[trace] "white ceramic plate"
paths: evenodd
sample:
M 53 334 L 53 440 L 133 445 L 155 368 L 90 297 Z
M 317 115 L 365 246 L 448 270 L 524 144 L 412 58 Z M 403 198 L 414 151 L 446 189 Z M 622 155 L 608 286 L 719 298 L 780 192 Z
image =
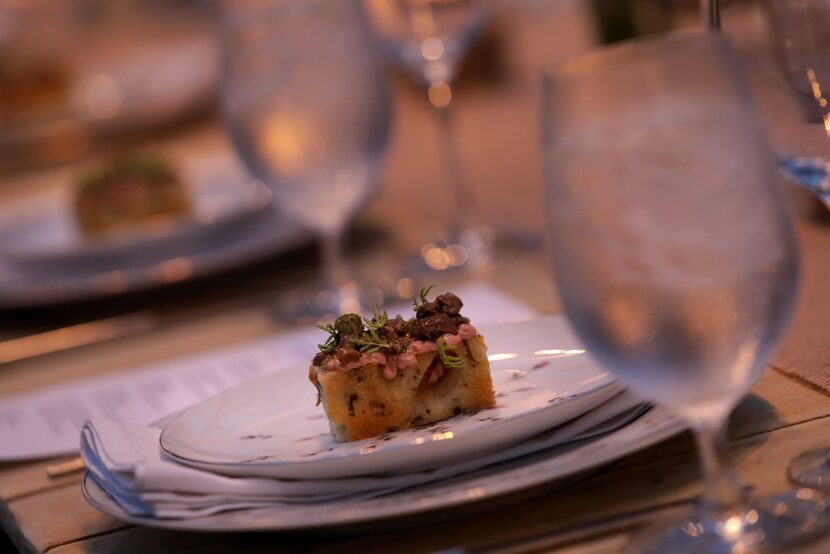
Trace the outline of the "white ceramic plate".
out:
M 198 132 L 159 147 L 159 154 L 177 168 L 190 188 L 196 221 L 183 222 L 161 235 L 126 234 L 99 241 L 85 240 L 75 228 L 72 217 L 70 184 L 77 169 L 59 168 L 18 176 L 6 184 L 22 193 L 0 205 L 0 308 L 18 308 L 100 298 L 168 284 L 221 271 L 308 243 L 312 236 L 266 201 L 267 192 L 255 185 L 246 185 L 246 173 L 227 146 L 218 129 Z
M 619 392 L 620 387 L 610 375 L 596 366 L 570 332 L 561 318 L 541 318 L 533 320 L 486 325 L 479 329 L 488 343 L 492 374 L 498 403 L 496 407 L 473 414 L 459 416 L 421 428 L 400 431 L 361 441 L 338 443 L 333 440 L 322 407 L 315 407 L 316 390 L 308 383 L 306 367 L 268 375 L 189 408 L 168 424 L 161 435 L 161 446 L 170 455 L 185 464 L 229 475 L 292 478 L 338 478 L 365 474 L 405 472 L 450 463 L 509 445 L 581 415 Z
M 305 504 L 284 504 L 262 508 L 231 511 L 194 519 L 170 520 L 130 516 L 87 475 L 82 488 L 88 502 L 101 511 L 131 524 L 170 529 L 207 532 L 272 531 L 292 531 L 341 526 L 372 522 L 372 530 L 378 530 L 378 521 L 395 518 L 408 518 L 433 511 L 459 508 L 510 494 L 518 495 L 521 491 L 538 491 L 556 481 L 606 464 L 671 437 L 684 429 L 683 423 L 663 408 L 655 408 L 643 417 L 623 428 L 597 439 L 564 446 L 476 471 L 462 477 L 367 500 Z

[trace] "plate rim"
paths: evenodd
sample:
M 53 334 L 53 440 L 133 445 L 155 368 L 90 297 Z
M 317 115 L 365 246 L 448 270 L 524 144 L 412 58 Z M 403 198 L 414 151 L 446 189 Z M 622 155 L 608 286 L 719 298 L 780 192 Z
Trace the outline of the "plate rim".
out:
M 488 430 L 495 426 L 500 428 L 528 415 L 538 415 L 550 409 L 559 408 L 564 404 L 581 400 L 588 396 L 597 394 L 615 386 L 619 386 L 619 382 L 612 377 L 606 381 L 601 382 L 592 388 L 581 392 L 577 395 L 563 397 L 561 402 L 534 409 L 513 418 L 493 422 L 488 425 Z M 192 464 L 200 464 L 204 466 L 217 466 L 222 467 L 243 465 L 243 462 L 208 462 L 188 458 L 174 453 L 164 447 L 163 440 L 164 428 L 159 440 L 159 445 L 165 454 L 192 467 L 200 467 Z M 352 456 L 343 455 L 338 458 L 307 462 L 289 461 L 274 462 L 260 461 L 245 462 L 243 467 L 280 466 L 288 466 L 320 464 L 334 464 Z M 387 452 L 396 452 L 407 449 L 411 446 L 402 444 L 393 447 Z M 462 414 L 435 423 L 440 423 L 458 417 L 470 417 L 481 412 L 474 412 L 469 414 Z M 375 437 L 363 440 L 370 441 Z M 353 443 L 364 441 L 351 441 Z

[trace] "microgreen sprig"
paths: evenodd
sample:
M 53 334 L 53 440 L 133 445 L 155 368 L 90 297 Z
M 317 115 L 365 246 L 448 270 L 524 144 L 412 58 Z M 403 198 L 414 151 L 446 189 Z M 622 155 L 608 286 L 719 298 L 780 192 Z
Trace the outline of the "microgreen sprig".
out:
M 428 295 L 431 290 L 435 287 L 435 285 L 431 285 L 427 287 L 421 288 L 418 294 L 414 300 L 413 298 L 414 310 L 416 311 L 424 304 L 428 302 Z
M 458 368 L 463 366 L 464 360 L 461 356 L 451 355 L 447 350 L 447 345 L 446 341 L 443 337 L 438 339 L 437 344 L 437 350 L 439 358 L 445 367 L 454 368 Z
M 325 324 L 323 325 L 316 325 L 317 328 L 329 334 L 326 340 L 323 344 L 318 344 L 318 348 L 322 353 L 327 354 L 333 353 L 335 351 L 339 341 L 339 333 L 332 324 Z
M 376 338 L 377 332 L 378 330 L 388 324 L 389 319 L 386 311 L 380 313 L 377 304 L 373 311 L 373 316 L 371 319 L 363 318 L 365 325 L 370 333 Z
M 391 349 L 391 344 L 380 337 L 379 330 L 387 325 L 389 319 L 386 311 L 380 312 L 377 304 L 373 311 L 373 316 L 371 319 L 363 318 L 367 330 L 361 334 L 359 338 L 351 339 L 352 345 L 358 347 L 361 352 L 371 353 L 376 352 L 382 349 Z
M 372 353 L 377 352 L 383 349 L 391 349 L 391 344 L 379 338 L 374 340 L 368 333 L 364 333 L 364 335 L 359 338 L 354 338 L 350 339 L 351 345 L 357 348 L 360 352 L 367 353 Z

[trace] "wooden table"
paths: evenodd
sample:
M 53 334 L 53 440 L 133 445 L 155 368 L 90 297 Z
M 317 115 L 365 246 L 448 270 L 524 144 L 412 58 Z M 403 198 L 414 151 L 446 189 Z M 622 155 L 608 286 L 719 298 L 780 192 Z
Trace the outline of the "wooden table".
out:
M 264 533 L 211 535 L 160 531 L 126 525 L 94 511 L 82 498 L 77 474 L 49 480 L 44 468 L 56 460 L 0 465 L 0 522 L 15 544 L 24 551 L 60 554 L 75 552 L 420 552 L 462 547 L 468 551 L 592 553 L 620 552 L 632 531 L 658 517 L 679 517 L 700 493 L 700 478 L 692 441 L 684 435 L 628 457 L 559 491 L 526 491 L 503 502 L 481 504 L 481 513 L 462 513 L 453 521 L 421 522 L 416 528 L 390 529 L 380 523 L 373 527 L 294 535 Z M 457 117 L 463 156 L 477 190 L 484 215 L 500 229 L 538 233 L 541 227 L 539 158 L 535 142 L 538 135 L 536 74 L 540 64 L 584 50 L 591 43 L 585 17 L 578 2 L 560 2 L 555 8 L 518 10 L 500 19 L 501 30 L 511 37 L 502 47 L 519 61 L 508 79 L 495 87 L 459 89 Z M 112 374 L 152 362 L 269 335 L 280 328 L 265 309 L 241 306 L 143 335 L 0 367 L 0 397 L 91 375 Z M 830 443 L 830 402 L 827 395 L 769 369 L 737 409 L 731 423 L 731 444 L 740 476 L 760 494 L 786 490 L 785 469 L 790 459 L 803 450 Z M 442 210 L 440 199 L 445 182 L 438 156 L 430 147 L 434 129 L 426 107 L 413 89 L 400 86 L 396 131 L 385 177 L 386 190 L 363 217 L 373 223 L 398 229 L 392 240 L 397 248 L 415 248 L 439 223 L 420 214 Z M 773 64 L 759 42 L 758 20 L 743 12 L 735 26 L 727 12 L 724 24 L 744 50 L 773 141 L 782 148 L 819 151 L 825 138 L 817 129 L 797 124 L 797 112 Z M 543 251 L 508 250 L 484 278 L 544 313 L 560 312 Z M 804 219 L 798 224 L 804 246 L 804 264 L 811 276 L 801 298 L 800 311 L 820 309 L 813 304 L 830 247 L 830 225 Z M 802 551 L 819 553 L 830 550 L 829 538 Z M 561 38 L 556 49 L 548 48 L 553 34 Z M 830 349 L 830 336 L 825 343 L 811 346 Z M 787 344 L 800 344 L 794 335 Z

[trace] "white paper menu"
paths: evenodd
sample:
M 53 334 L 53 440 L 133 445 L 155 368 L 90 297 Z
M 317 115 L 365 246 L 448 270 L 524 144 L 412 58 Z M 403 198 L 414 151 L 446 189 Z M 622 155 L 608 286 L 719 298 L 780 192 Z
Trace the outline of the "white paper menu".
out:
M 285 368 L 304 370 L 321 340 L 321 332 L 311 326 L 282 333 L 239 346 L 213 351 L 103 377 L 82 380 L 29 394 L 19 395 L 0 400 L 0 462 L 68 455 L 78 452 L 80 428 L 88 418 L 107 418 L 136 423 L 146 424 L 258 376 Z M 533 310 L 484 283 L 476 282 L 458 288 L 457 293 L 465 301 L 464 314 L 479 323 L 530 317 L 535 314 Z M 409 306 L 390 309 L 390 313 L 409 313 Z M 316 395 L 312 386 L 308 387 L 309 402 L 314 403 Z

